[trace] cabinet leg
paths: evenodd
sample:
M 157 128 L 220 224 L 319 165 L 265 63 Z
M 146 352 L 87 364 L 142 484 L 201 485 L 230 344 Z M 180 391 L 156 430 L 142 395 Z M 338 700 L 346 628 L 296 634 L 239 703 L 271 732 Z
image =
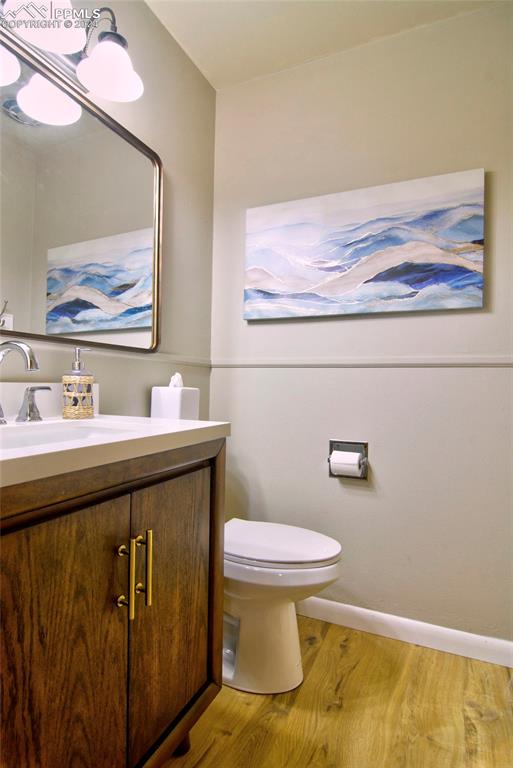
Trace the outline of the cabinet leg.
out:
M 179 744 L 175 750 L 173 754 L 177 757 L 185 755 L 189 751 L 191 746 L 190 740 L 190 736 L 188 733 L 184 738 Z

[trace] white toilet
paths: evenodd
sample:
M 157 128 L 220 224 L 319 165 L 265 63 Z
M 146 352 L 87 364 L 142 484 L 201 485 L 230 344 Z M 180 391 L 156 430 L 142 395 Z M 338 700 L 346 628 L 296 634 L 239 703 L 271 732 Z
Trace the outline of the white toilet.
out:
M 294 526 L 264 522 L 248 521 L 235 518 L 225 524 L 223 683 L 240 690 L 256 693 L 278 693 L 293 689 L 302 682 L 303 676 L 295 603 L 317 593 L 338 578 L 341 549 L 339 542 L 325 535 Z

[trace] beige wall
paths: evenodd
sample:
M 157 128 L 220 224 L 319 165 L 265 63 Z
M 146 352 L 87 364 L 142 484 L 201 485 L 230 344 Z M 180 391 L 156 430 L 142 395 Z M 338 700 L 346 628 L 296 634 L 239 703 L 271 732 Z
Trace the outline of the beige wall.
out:
M 482 634 L 513 638 L 512 507 L 513 337 L 512 291 L 513 123 L 513 6 L 504 4 L 415 30 L 283 72 L 226 89 L 217 94 L 211 417 L 233 421 L 228 460 L 228 514 L 304 525 L 341 539 L 344 550 L 343 576 L 325 595 L 333 599 Z M 245 209 L 252 206 L 479 167 L 486 168 L 486 305 L 484 311 L 444 312 L 246 324 L 242 318 Z M 329 479 L 326 462 L 329 439 L 368 440 L 372 473 L 370 483 Z
M 0 299 L 3 305 L 4 300 L 8 300 L 8 312 L 14 315 L 15 323 L 21 328 L 28 328 L 30 321 L 31 295 L 31 282 L 25 278 L 30 275 L 32 255 L 34 220 L 36 177 L 36 157 L 31 147 L 21 140 L 20 126 L 2 115 L 0 135 L 0 267 Z M 19 205 L 21 200 L 25 201 L 23 205 Z
M 202 414 L 208 414 L 210 338 L 211 258 L 215 92 L 187 56 L 142 1 L 114 3 L 119 31 L 128 38 L 131 57 L 145 84 L 145 93 L 140 100 L 131 104 L 102 103 L 105 109 L 159 154 L 164 164 L 164 217 L 163 240 L 162 340 L 158 355 L 117 353 L 113 351 L 88 353 L 88 364 L 100 382 L 103 412 L 144 415 L 149 413 L 149 392 L 151 385 L 168 383 L 171 370 L 178 369 L 186 374 L 186 384 L 202 386 Z M 41 363 L 40 380 L 58 380 L 70 361 L 70 349 L 53 344 L 35 344 Z M 11 354 L 2 365 L 2 376 L 9 379 L 23 379 L 21 362 Z M 193 367 L 184 369 L 179 361 L 189 362 Z

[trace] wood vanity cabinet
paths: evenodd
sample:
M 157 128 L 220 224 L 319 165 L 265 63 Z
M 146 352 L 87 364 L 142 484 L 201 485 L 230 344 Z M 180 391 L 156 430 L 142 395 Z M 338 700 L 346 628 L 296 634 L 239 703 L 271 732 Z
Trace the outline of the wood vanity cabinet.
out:
M 164 765 L 187 739 L 189 729 L 220 689 L 222 652 L 224 438 L 188 447 L 1 489 L 1 507 L 1 717 L 0 768 L 151 768 Z M 129 619 L 131 586 L 134 608 L 134 620 Z

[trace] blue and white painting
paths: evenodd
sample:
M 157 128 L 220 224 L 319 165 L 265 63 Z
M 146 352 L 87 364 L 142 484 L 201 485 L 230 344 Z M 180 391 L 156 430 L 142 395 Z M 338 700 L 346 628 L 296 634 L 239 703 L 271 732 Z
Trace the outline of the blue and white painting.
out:
M 386 312 L 479 308 L 483 306 L 484 170 L 460 172 L 249 209 L 247 213 L 244 317 L 249 320 Z
M 128 330 L 152 327 L 153 291 L 153 228 L 139 230 L 54 248 L 48 250 L 46 328 L 47 334 L 72 334 L 106 330 Z

